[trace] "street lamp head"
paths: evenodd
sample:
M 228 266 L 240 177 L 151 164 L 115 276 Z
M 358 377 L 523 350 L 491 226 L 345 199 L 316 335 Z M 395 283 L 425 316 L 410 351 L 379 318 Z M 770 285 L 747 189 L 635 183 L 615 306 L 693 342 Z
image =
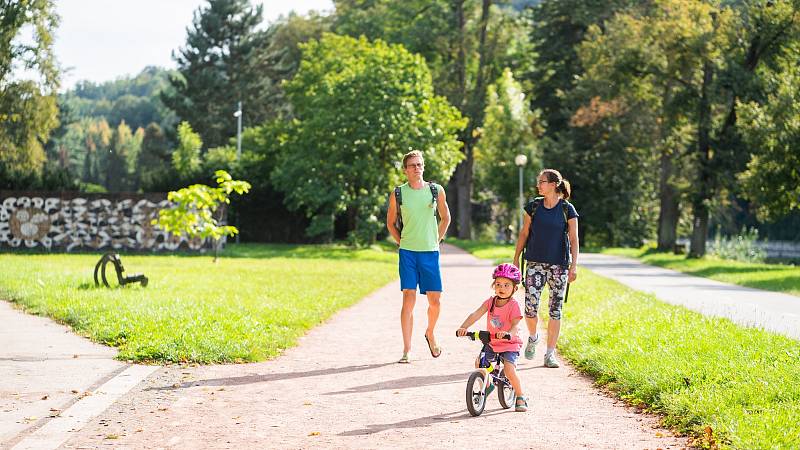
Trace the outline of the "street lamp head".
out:
M 241 110 L 238 110 L 234 112 L 233 116 L 237 118 L 241 116 L 242 113 Z
M 516 156 L 514 161 L 516 165 L 521 167 L 525 165 L 527 162 L 527 156 L 523 154 L 520 154 Z

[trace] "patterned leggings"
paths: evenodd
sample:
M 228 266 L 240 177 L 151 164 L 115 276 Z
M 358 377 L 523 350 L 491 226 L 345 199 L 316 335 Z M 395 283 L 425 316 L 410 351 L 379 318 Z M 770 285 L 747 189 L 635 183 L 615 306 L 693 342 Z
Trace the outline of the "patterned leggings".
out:
M 526 276 L 525 285 L 526 289 L 525 296 L 525 315 L 529 318 L 537 318 L 541 293 L 546 283 L 549 287 L 549 318 L 556 320 L 560 320 L 562 315 L 562 309 L 568 277 L 568 268 L 555 264 L 549 264 L 527 261 Z

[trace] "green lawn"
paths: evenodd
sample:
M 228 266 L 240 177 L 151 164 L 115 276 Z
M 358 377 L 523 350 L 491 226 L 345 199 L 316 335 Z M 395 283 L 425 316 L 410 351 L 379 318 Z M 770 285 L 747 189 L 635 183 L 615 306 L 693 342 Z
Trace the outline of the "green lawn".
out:
M 601 251 L 607 254 L 636 258 L 645 263 L 678 271 L 697 276 L 705 277 L 724 282 L 755 288 L 785 293 L 800 296 L 800 266 L 741 262 L 721 259 L 710 256 L 699 259 L 689 259 L 682 255 L 656 252 L 651 249 L 612 248 Z
M 584 270 L 570 292 L 569 300 L 564 309 L 565 316 L 559 347 L 560 352 L 575 365 L 627 401 L 662 415 L 664 423 L 696 438 L 696 446 L 711 447 L 705 428 L 710 428 L 712 442 L 722 448 L 758 449 L 765 448 L 800 448 L 800 365 L 800 342 L 773 333 L 738 326 L 725 319 L 708 318 L 686 309 L 657 301 L 653 296 L 632 290 L 618 283 Z M 476 253 L 493 256 L 506 251 L 505 245 L 475 244 Z
M 638 292 L 584 270 L 580 281 L 571 290 L 559 346 L 562 353 L 578 367 L 632 403 L 646 405 L 649 410 L 665 415 L 664 423 L 695 436 L 702 436 L 707 425 L 720 445 L 744 449 L 769 448 L 800 448 L 800 342 L 777 334 L 738 326 L 725 319 L 708 318 L 685 309 L 660 302 L 650 295 Z
M 284 349 L 295 344 L 297 338 L 341 308 L 352 304 L 397 276 L 397 255 L 385 247 L 357 250 L 335 246 L 230 245 L 215 265 L 211 256 L 171 255 L 122 255 L 126 273 L 144 273 L 151 280 L 146 288 L 138 286 L 117 289 L 95 288 L 91 278 L 99 254 L 0 254 L 0 297 L 16 302 L 31 313 L 48 316 L 70 325 L 78 332 L 96 341 L 120 348 L 119 359 L 141 361 L 245 362 L 262 360 L 276 356 Z

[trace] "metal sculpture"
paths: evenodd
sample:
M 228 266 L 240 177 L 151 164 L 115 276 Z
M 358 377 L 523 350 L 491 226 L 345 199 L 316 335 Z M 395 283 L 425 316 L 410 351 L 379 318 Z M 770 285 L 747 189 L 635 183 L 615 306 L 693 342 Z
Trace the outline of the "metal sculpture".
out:
M 111 287 L 106 276 L 106 268 L 109 262 L 113 264 L 115 269 L 119 286 L 125 286 L 125 285 L 139 282 L 144 287 L 146 287 L 148 283 L 148 278 L 143 274 L 134 274 L 130 276 L 123 276 L 124 268 L 118 254 L 112 253 L 106 253 L 101 258 L 96 265 L 94 271 L 94 279 L 96 287 L 101 285 L 98 276 L 99 274 L 105 287 Z

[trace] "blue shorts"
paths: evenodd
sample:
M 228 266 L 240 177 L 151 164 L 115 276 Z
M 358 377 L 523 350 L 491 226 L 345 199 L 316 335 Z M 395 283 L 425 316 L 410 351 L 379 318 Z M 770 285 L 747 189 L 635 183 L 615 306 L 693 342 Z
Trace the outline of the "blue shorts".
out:
M 425 294 L 429 291 L 438 292 L 442 292 L 442 285 L 438 251 L 429 251 L 421 252 L 399 249 L 399 271 L 401 283 L 401 290 L 411 289 L 416 291 L 418 285 L 421 294 Z
M 481 367 L 488 367 L 488 361 L 494 360 L 497 353 L 494 352 L 490 345 L 485 344 L 481 352 Z M 501 352 L 500 351 L 499 355 L 503 360 L 504 364 L 510 364 L 516 366 L 516 362 L 519 356 L 519 352 L 509 351 Z

